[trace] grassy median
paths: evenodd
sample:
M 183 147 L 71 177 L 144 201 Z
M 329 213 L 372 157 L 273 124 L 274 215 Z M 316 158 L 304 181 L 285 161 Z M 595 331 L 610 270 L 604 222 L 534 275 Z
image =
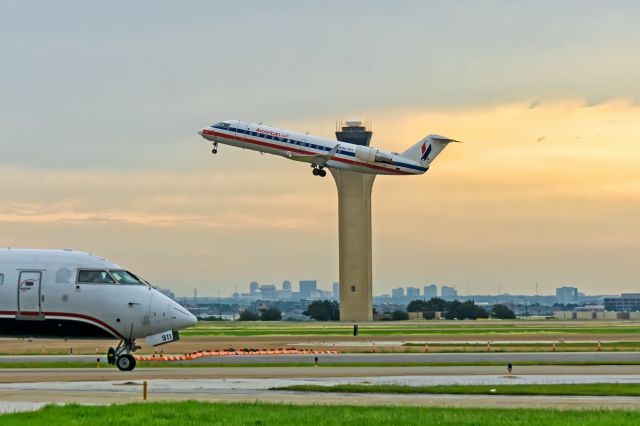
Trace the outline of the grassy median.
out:
M 348 424 L 373 426 L 378 425 L 403 424 L 457 425 L 464 424 L 500 426 L 505 425 L 536 425 L 545 426 L 558 425 L 567 426 L 638 425 L 638 411 L 608 410 L 563 410 L 515 409 L 430 408 L 416 407 L 344 406 L 302 406 L 254 403 L 227 404 L 190 402 L 158 403 L 105 406 L 48 406 L 36 412 L 0 415 L 0 425 L 12 425 L 47 426 L 57 424 L 101 426 L 99 425 L 142 425 L 149 426 L 202 425 L 211 424 L 228 426 L 233 425 L 337 425 Z
M 505 395 L 553 395 L 576 396 L 640 396 L 640 384 L 619 384 L 560 384 L 524 385 L 459 385 L 423 386 L 356 384 L 349 384 L 328 386 L 314 385 L 297 385 L 272 388 L 272 390 L 302 391 L 309 392 L 362 393 L 430 394 Z
M 592 325 L 578 324 L 570 322 L 511 323 L 489 322 L 484 321 L 470 322 L 441 321 L 435 322 L 426 321 L 421 323 L 404 324 L 400 323 L 384 324 L 379 323 L 361 324 L 359 328 L 359 336 L 391 336 L 468 335 L 478 335 L 484 338 L 490 336 L 521 335 L 537 335 L 541 336 L 562 335 L 603 335 L 636 334 L 640 333 L 640 326 L 636 323 L 614 322 L 596 322 Z M 181 336 L 227 336 L 231 337 L 272 336 L 351 336 L 353 332 L 353 325 L 349 324 L 329 323 L 296 323 L 284 322 L 268 324 L 259 322 L 200 322 L 195 326 L 180 332 Z

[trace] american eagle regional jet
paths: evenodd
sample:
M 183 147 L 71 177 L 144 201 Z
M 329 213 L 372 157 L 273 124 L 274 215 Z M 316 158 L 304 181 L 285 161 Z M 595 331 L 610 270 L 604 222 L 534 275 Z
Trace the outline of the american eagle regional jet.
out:
M 207 140 L 213 142 L 212 153 L 217 153 L 218 142 L 224 144 L 281 156 L 292 160 L 310 163 L 315 176 L 326 176 L 325 168 L 342 169 L 364 173 L 391 175 L 413 175 L 426 173 L 433 161 L 449 143 L 458 141 L 439 135 L 428 135 L 402 153 L 384 151 L 376 148 L 358 145 L 263 125 L 233 120 L 229 120 L 216 123 L 197 132 Z M 347 122 L 356 124 L 360 126 L 360 122 Z

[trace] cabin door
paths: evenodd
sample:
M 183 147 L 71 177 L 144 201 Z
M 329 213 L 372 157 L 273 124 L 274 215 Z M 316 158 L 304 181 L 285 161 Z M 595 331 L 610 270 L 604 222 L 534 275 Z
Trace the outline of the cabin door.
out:
M 41 283 L 42 273 L 38 271 L 22 271 L 19 276 L 18 291 L 18 309 L 17 316 L 21 317 L 24 319 L 39 319 L 43 318 L 41 308 Z

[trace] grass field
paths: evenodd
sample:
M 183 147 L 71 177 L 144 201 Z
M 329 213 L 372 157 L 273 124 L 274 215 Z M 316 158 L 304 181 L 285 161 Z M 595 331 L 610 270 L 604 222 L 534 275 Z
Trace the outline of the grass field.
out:
M 59 424 L 100 426 L 105 425 L 165 426 L 186 425 L 302 425 L 337 425 L 348 424 L 373 426 L 378 425 L 401 424 L 456 425 L 464 424 L 500 426 L 504 425 L 545 426 L 559 425 L 566 426 L 638 425 L 638 412 L 617 410 L 561 410 L 519 409 L 476 409 L 456 408 L 323 406 L 297 406 L 260 404 L 222 404 L 191 402 L 169 403 L 133 404 L 103 407 L 70 405 L 61 407 L 49 406 L 36 412 L 0 415 L 0 425 L 12 425 L 47 426 Z
M 480 335 L 485 336 L 508 335 L 593 335 L 640 334 L 640 325 L 634 322 L 630 323 L 620 322 L 595 322 L 589 325 L 555 321 L 543 322 L 504 323 L 483 321 L 471 322 L 440 321 L 434 322 L 426 321 L 422 323 L 401 323 L 383 324 L 379 323 L 363 324 L 359 325 L 359 336 L 371 336 L 458 335 Z M 182 336 L 233 336 L 237 337 L 262 336 L 351 336 L 353 332 L 353 325 L 349 324 L 308 322 L 302 323 L 281 322 L 273 323 L 249 322 L 201 322 L 197 325 L 181 332 Z
M 559 384 L 537 385 L 464 385 L 428 386 L 384 385 L 356 384 L 347 384 L 343 385 L 326 386 L 316 385 L 296 385 L 285 387 L 272 388 L 272 390 L 282 390 L 316 392 L 357 393 L 388 393 L 411 394 L 477 394 L 488 395 L 492 394 L 499 395 L 561 395 L 584 396 L 640 396 L 640 384 Z M 496 392 L 490 392 L 493 388 Z

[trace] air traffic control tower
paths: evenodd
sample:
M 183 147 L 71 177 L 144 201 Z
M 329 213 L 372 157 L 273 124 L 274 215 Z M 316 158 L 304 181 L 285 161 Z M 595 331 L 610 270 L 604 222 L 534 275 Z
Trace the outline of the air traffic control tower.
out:
M 369 321 L 373 320 L 372 305 L 372 238 L 371 215 L 371 198 L 372 188 L 376 175 L 331 168 L 330 170 L 335 180 L 338 192 L 339 238 L 339 265 L 340 321 Z M 348 121 L 336 131 L 336 136 L 339 141 L 360 145 L 369 146 L 372 134 L 361 121 Z

